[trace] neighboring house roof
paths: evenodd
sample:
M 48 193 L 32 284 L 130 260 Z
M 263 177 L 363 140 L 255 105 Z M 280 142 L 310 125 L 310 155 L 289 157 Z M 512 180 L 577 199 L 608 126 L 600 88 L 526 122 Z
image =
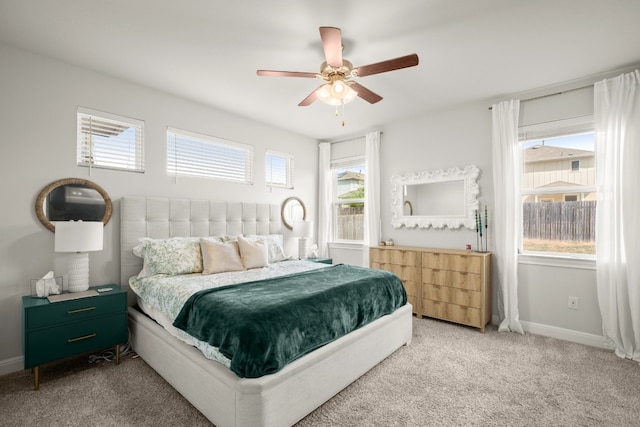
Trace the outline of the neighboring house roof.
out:
M 338 176 L 338 181 L 343 180 L 353 180 L 364 181 L 365 177 L 364 174 L 355 172 L 347 171 Z
M 556 181 L 551 183 L 540 186 L 536 188 L 544 188 L 563 187 L 583 187 L 584 185 L 582 184 L 574 183 L 563 181 Z
M 535 162 L 553 160 L 590 157 L 595 156 L 593 151 L 577 149 L 566 148 L 542 145 L 537 145 L 526 149 L 524 154 L 525 162 Z

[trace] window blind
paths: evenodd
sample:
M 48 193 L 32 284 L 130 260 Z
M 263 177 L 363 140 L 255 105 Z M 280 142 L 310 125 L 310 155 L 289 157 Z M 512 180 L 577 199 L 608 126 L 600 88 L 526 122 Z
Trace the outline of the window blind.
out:
M 293 188 L 293 157 L 288 154 L 267 150 L 265 158 L 266 182 L 268 186 L 274 186 L 288 188 Z
M 587 115 L 535 124 L 519 127 L 519 139 L 528 141 L 535 140 L 539 140 L 556 137 L 592 132 L 594 129 L 594 117 L 592 113 Z
M 252 146 L 210 136 L 182 130 L 167 128 L 167 174 L 209 178 L 252 184 L 252 172 L 253 150 Z
M 91 110 L 83 108 L 78 108 L 77 119 L 77 165 L 84 166 L 126 170 L 131 171 L 144 172 L 144 122 L 139 120 Z

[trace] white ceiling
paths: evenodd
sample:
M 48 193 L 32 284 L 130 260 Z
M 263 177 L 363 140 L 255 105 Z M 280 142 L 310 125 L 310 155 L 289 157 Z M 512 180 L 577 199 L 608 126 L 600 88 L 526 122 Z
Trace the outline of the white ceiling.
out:
M 290 1 L 274 0 L 101 0 L 0 0 L 0 42 L 32 51 L 258 120 L 317 139 L 334 139 L 378 128 L 389 122 L 429 114 L 459 105 L 539 88 L 640 63 L 640 0 L 401 0 L 397 1 L 359 0 Z M 346 107 L 346 127 L 341 127 L 332 108 L 318 101 L 307 108 L 296 105 L 320 84 L 312 79 L 257 77 L 256 69 L 317 72 L 324 58 L 318 29 L 322 25 L 342 28 L 344 55 L 356 67 L 417 52 L 421 63 L 416 67 L 365 77 L 357 81 L 385 98 L 374 106 L 358 98 Z

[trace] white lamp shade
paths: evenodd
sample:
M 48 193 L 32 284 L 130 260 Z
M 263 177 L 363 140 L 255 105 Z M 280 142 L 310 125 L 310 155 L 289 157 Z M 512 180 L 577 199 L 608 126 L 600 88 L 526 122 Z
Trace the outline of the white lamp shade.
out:
M 313 221 L 294 221 L 293 226 L 293 237 L 300 237 L 305 238 L 313 236 Z
M 103 223 L 98 221 L 54 221 L 55 231 L 55 252 L 83 252 L 103 250 Z

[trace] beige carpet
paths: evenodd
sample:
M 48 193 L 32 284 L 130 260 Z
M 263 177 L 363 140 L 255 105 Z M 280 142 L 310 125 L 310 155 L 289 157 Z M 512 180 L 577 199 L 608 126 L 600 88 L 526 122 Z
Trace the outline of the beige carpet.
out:
M 468 425 L 499 426 L 640 426 L 640 364 L 620 359 L 608 351 L 539 336 L 499 333 L 492 327 L 484 335 L 474 329 L 427 319 L 414 319 L 414 335 L 412 344 L 399 350 L 367 374 L 301 421 L 298 426 L 450 426 Z M 208 421 L 140 359 L 127 355 L 118 367 L 109 361 L 90 365 L 85 356 L 41 367 L 41 390 L 33 392 L 31 372 L 24 371 L 0 377 L 0 426 L 211 426 Z

